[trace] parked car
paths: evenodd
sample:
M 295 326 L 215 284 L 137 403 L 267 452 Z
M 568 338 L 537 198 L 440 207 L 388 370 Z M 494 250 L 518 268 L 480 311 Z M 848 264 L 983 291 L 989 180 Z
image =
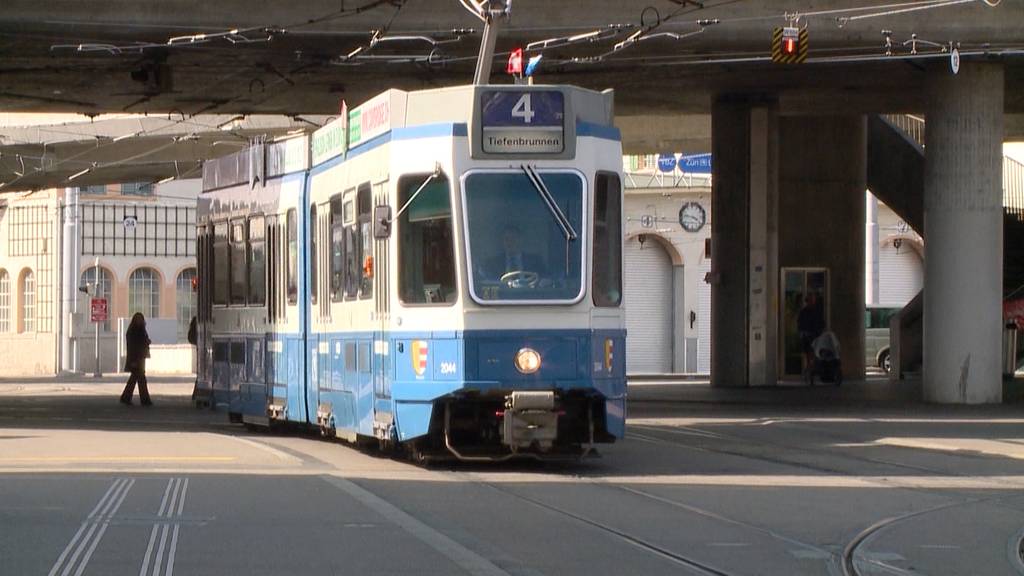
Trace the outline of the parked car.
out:
M 891 371 L 890 344 L 890 332 L 889 327 L 890 319 L 901 309 L 897 307 L 881 306 L 867 306 L 865 314 L 865 366 L 877 366 L 887 373 Z

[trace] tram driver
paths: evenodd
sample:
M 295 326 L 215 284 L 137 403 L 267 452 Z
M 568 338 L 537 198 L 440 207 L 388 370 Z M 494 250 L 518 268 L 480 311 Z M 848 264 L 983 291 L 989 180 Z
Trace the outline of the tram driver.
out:
M 485 275 L 503 283 L 516 280 L 526 273 L 532 273 L 535 277 L 537 273 L 545 269 L 542 259 L 536 254 L 522 251 L 522 232 L 516 224 L 509 224 L 503 228 L 501 250 L 486 261 L 485 266 Z M 533 283 L 537 282 L 534 277 Z

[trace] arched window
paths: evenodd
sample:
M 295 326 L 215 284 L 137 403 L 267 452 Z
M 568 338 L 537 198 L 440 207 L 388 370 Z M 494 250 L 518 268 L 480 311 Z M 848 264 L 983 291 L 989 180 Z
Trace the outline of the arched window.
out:
M 99 326 L 102 331 L 110 331 L 111 327 L 111 321 L 110 316 L 113 309 L 112 294 L 112 277 L 110 272 L 103 268 L 98 268 L 99 272 L 97 281 L 97 267 L 90 267 L 82 273 L 80 286 L 95 286 L 91 297 L 107 299 L 108 319 Z M 89 310 L 87 305 L 86 310 Z
M 129 278 L 128 287 L 128 294 L 129 302 L 128 311 L 129 317 L 140 311 L 147 319 L 159 317 L 160 289 L 160 282 L 158 273 L 151 268 L 139 268 L 134 271 Z
M 21 283 L 22 305 L 22 313 L 21 332 L 35 332 L 36 328 L 36 284 L 32 270 L 27 270 L 23 273 Z
M 177 338 L 179 342 L 186 342 L 189 325 L 197 310 L 195 293 L 193 290 L 193 281 L 196 277 L 196 268 L 189 268 L 182 271 L 178 276 L 176 280 L 176 304 Z
M 0 269 L 0 333 L 4 333 L 10 331 L 10 280 L 9 275 L 6 270 Z

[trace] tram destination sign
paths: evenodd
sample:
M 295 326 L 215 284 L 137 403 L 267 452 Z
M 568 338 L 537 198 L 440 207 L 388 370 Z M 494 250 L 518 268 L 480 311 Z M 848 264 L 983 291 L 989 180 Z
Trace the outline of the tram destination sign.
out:
M 503 90 L 499 91 L 483 91 L 480 95 L 482 140 L 482 152 L 494 154 L 561 154 L 565 149 L 565 105 L 563 92 L 548 90 Z

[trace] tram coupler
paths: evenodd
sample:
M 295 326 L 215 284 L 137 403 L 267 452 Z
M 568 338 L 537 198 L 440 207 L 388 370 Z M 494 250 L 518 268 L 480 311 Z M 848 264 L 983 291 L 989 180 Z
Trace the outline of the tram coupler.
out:
M 501 432 L 502 443 L 515 450 L 529 448 L 535 446 L 544 451 L 551 450 L 558 433 L 558 412 L 555 405 L 555 393 L 551 391 L 515 391 L 505 397 L 505 407 Z

